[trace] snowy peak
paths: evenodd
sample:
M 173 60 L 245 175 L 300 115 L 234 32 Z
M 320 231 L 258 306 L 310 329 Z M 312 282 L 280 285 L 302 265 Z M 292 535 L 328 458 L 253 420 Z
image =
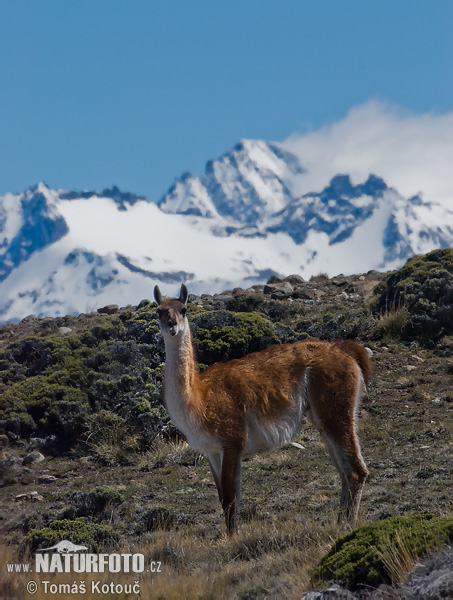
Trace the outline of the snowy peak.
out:
M 170 189 L 165 197 L 160 201 L 159 206 L 164 212 L 169 213 L 212 218 L 219 216 L 206 188 L 201 180 L 197 178 L 186 172 Z
M 59 214 L 56 201 L 58 197 L 57 193 L 50 190 L 45 184 L 41 183 L 29 189 L 22 195 L 15 196 L 11 194 L 6 195 L 0 206 L 0 281 L 4 280 L 12 270 L 30 257 L 33 253 L 50 245 L 64 236 L 68 231 L 68 227 L 63 217 Z
M 347 200 L 360 197 L 364 195 L 380 197 L 388 188 L 384 180 L 371 173 L 367 180 L 362 184 L 354 186 L 351 182 L 349 175 L 338 175 L 332 178 L 329 184 L 319 195 L 324 201 L 339 200 Z
M 268 232 L 287 232 L 299 245 L 305 241 L 309 232 L 314 231 L 326 233 L 331 244 L 339 243 L 351 235 L 356 228 L 372 215 L 384 193 L 388 191 L 388 187 L 381 178 L 371 174 L 365 182 L 354 186 L 348 175 L 336 175 L 322 191 L 309 193 L 293 200 L 281 211 L 274 216 L 274 223 L 268 228 Z
M 292 198 L 288 180 L 294 175 L 302 173 L 303 169 L 296 156 L 277 145 L 257 140 L 242 140 L 235 148 L 218 159 L 207 162 L 205 175 L 200 178 L 187 174 L 178 179 L 158 205 L 166 212 L 192 215 L 220 219 L 226 223 L 253 226 L 265 224 L 269 216 L 284 208 Z

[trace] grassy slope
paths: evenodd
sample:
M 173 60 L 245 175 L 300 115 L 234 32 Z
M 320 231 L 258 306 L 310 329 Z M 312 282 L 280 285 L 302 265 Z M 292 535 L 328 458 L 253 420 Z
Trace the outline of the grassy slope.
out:
M 148 559 L 162 561 L 162 574 L 140 576 L 143 598 L 300 598 L 303 591 L 309 589 L 312 569 L 340 532 L 335 522 L 339 493 L 339 480 L 316 431 L 307 425 L 297 440 L 304 448 L 287 447 L 278 452 L 259 456 L 243 463 L 243 495 L 246 502 L 240 534 L 228 540 L 224 533 L 224 524 L 207 461 L 187 447 L 183 441 L 161 441 L 145 452 L 134 454 L 131 466 L 104 466 L 91 458 L 89 450 L 69 453 L 32 466 L 31 472 L 18 466 L 16 481 L 1 490 L 1 537 L 10 544 L 3 551 L 3 562 L 16 556 L 25 535 L 34 527 L 43 527 L 75 506 L 70 494 L 77 491 L 91 491 L 101 484 L 120 493 L 120 500 L 92 515 L 92 521 L 110 525 L 119 537 L 119 548 L 124 551 L 144 552 Z M 431 512 L 441 515 L 451 515 L 451 502 L 447 490 L 450 449 L 451 413 L 450 363 L 447 357 L 450 340 L 446 337 L 435 348 L 427 349 L 414 342 L 404 344 L 387 334 L 363 339 L 373 350 L 374 374 L 371 389 L 363 400 L 359 428 L 363 454 L 370 471 L 363 495 L 360 519 L 364 523 L 390 516 Z M 341 302 L 326 294 L 322 306 L 306 307 L 304 318 L 327 322 L 323 315 L 344 311 Z M 29 577 L 6 575 L 1 597 L 29 597 L 23 588 Z M 15 495 L 36 489 L 44 498 L 40 501 L 14 501 Z M 7 460 L 25 457 L 26 450 L 20 445 L 6 449 Z M 157 523 L 147 511 L 159 507 L 167 509 L 166 518 Z M 43 473 L 57 477 L 53 483 L 41 484 L 37 480 Z M 132 581 L 127 575 L 110 576 L 116 583 Z M 54 576 L 51 581 L 68 581 L 68 576 Z M 315 316 L 309 311 L 323 311 Z M 374 323 L 382 329 L 382 321 Z

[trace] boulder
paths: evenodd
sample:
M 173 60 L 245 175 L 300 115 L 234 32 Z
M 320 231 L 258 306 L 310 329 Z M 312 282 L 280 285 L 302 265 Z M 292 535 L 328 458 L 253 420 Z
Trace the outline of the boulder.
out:
M 40 453 L 41 452 L 35 450 L 28 454 L 22 461 L 23 465 L 26 465 L 38 463 L 44 461 L 45 459 L 44 455 Z
M 98 309 L 97 312 L 100 314 L 105 314 L 110 315 L 115 314 L 119 312 L 119 306 L 115 304 L 112 304 Z
M 69 327 L 59 327 L 58 329 L 60 334 L 62 335 L 66 335 L 70 334 L 73 330 Z
M 301 276 L 297 274 L 291 274 L 283 279 L 283 282 L 288 282 L 292 285 L 300 285 L 305 283 L 305 281 L 302 276 Z
M 46 484 L 51 483 L 57 480 L 58 479 L 54 476 L 50 475 L 44 475 L 40 477 L 39 476 L 38 482 L 41 483 Z
M 264 294 L 268 295 L 273 293 L 282 292 L 282 296 L 284 297 L 288 296 L 292 294 L 294 290 L 293 286 L 288 282 L 281 282 L 277 283 L 269 283 L 264 286 Z

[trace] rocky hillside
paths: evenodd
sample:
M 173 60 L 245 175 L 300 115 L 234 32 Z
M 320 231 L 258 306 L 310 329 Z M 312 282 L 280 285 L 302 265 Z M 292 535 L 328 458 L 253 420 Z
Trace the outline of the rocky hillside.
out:
M 148 598 L 159 597 L 156 590 L 165 589 L 166 598 L 199 597 L 236 598 L 298 597 L 309 588 L 313 569 L 340 531 L 334 523 L 339 485 L 317 432 L 308 425 L 297 440 L 300 445 L 244 462 L 244 492 L 243 529 L 237 539 L 225 541 L 219 507 L 206 461 L 186 446 L 166 414 L 161 400 L 164 351 L 156 320 L 155 304 L 144 299 L 137 306 L 111 306 L 100 312 L 55 318 L 30 317 L 0 329 L 0 410 L 2 535 L 18 553 L 33 549 L 65 532 L 69 539 L 96 548 L 139 547 L 166 565 L 166 580 L 141 581 Z M 410 260 L 399 271 L 330 278 L 322 274 L 307 281 L 295 274 L 246 289 L 236 288 L 217 295 L 190 295 L 189 311 L 200 367 L 274 345 L 313 337 L 330 340 L 338 338 L 356 339 L 373 350 L 374 376 L 360 413 L 359 431 L 370 474 L 363 497 L 362 522 L 376 522 L 389 517 L 430 513 L 443 517 L 452 513 L 446 486 L 448 479 L 448 410 L 451 405 L 453 307 L 453 250 L 439 250 Z M 15 579 L 0 593 L 2 597 L 19 597 L 24 584 Z M 394 580 L 387 574 L 381 582 L 387 586 Z

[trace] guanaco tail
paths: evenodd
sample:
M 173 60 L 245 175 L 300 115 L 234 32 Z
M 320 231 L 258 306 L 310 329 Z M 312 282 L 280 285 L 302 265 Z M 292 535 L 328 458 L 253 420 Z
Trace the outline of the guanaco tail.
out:
M 182 284 L 179 298 L 163 297 L 157 285 L 154 290 L 160 328 L 164 338 L 166 357 L 164 380 L 164 400 L 171 419 L 184 435 L 191 446 L 208 457 L 229 533 L 237 531 L 237 515 L 241 485 L 241 458 L 255 454 L 280 448 L 296 436 L 307 418 L 319 430 L 341 479 L 341 494 L 339 520 L 355 524 L 363 487 L 368 472 L 361 454 L 356 428 L 357 411 L 360 398 L 370 380 L 371 364 L 366 348 L 352 341 L 336 342 L 306 341 L 274 346 L 227 362 L 214 364 L 201 373 L 198 372 L 187 315 L 188 289 Z

